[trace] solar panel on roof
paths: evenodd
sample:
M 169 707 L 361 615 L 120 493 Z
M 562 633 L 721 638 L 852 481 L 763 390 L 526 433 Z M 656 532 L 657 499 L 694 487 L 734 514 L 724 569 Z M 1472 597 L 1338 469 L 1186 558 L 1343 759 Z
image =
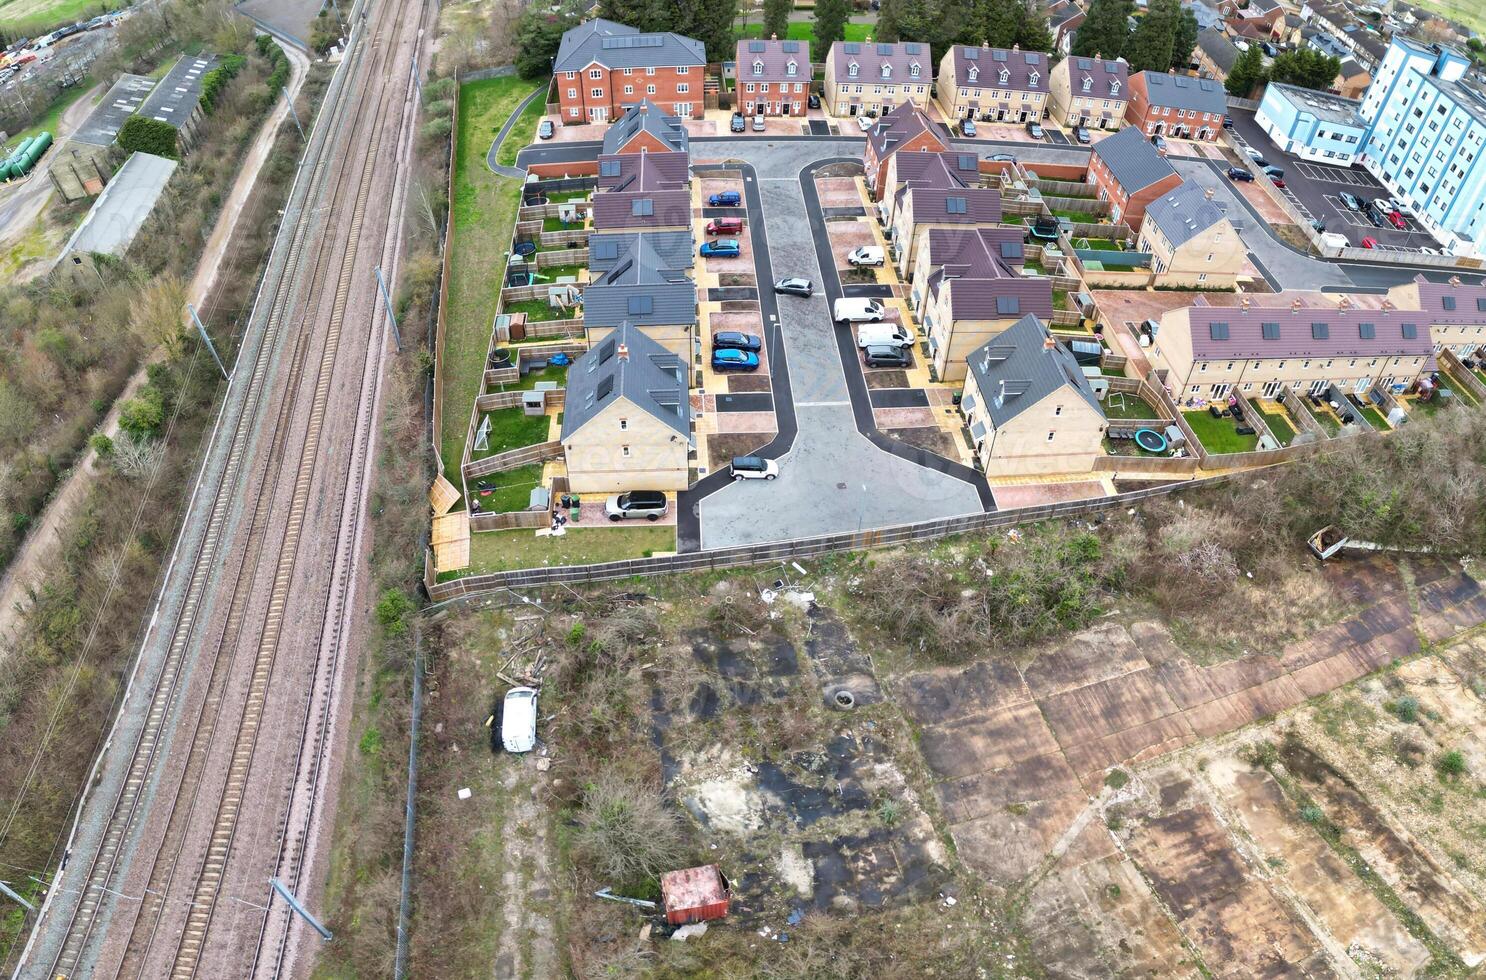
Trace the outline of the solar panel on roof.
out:
M 1445 296 L 1441 298 L 1441 304 L 1444 310 L 1451 311 L 1455 310 L 1457 306 L 1455 298 L 1452 296 Z
M 909 55 L 918 55 L 921 49 L 919 44 L 910 42 L 905 44 L 904 47 L 905 53 Z
M 609 177 L 618 176 L 621 171 L 621 161 L 614 159 L 609 159 L 600 161 L 600 176 Z
M 1359 323 L 1358 327 L 1359 331 L 1359 338 L 1368 340 L 1375 339 L 1376 334 L 1375 325 L 1372 323 Z
M 968 60 L 977 61 L 979 57 L 979 49 L 972 47 L 962 48 L 962 56 Z
M 958 169 L 969 171 L 973 171 L 978 169 L 978 161 L 976 156 L 971 154 L 959 154 L 957 163 Z
M 628 298 L 628 312 L 632 315 L 648 315 L 653 313 L 653 297 L 646 295 L 632 296 Z
M 999 49 L 994 49 L 992 53 L 993 59 L 998 62 L 1005 62 L 1007 59 L 1007 52 Z
M 765 51 L 766 47 L 764 42 L 760 40 L 749 41 L 748 51 L 752 53 L 760 53 Z
M 1016 314 L 1020 312 L 1019 298 L 1012 296 L 1001 296 L 996 298 L 997 313 L 1005 315 L 1012 314 Z
M 1215 85 L 1213 81 L 1204 79 L 1199 81 L 1199 87 L 1204 91 L 1215 91 Z
M 593 244 L 593 257 L 600 259 L 613 259 L 617 257 L 618 250 L 617 243 L 610 241 L 604 241 Z
M 1417 324 L 1411 323 L 1403 323 L 1401 326 L 1401 334 L 1404 339 L 1417 339 Z
M 614 376 L 610 374 L 601 379 L 597 385 L 596 394 L 596 399 L 601 400 L 612 394 L 614 387 Z
M 1324 322 L 1313 322 L 1311 325 L 1313 339 L 1322 340 L 1329 338 L 1329 324 Z
M 1173 80 L 1174 85 L 1178 88 L 1185 88 L 1189 87 L 1189 81 L 1183 77 L 1178 77 Z
M 893 45 L 889 44 L 878 44 L 876 48 L 878 55 L 885 56 L 891 56 L 893 53 Z
M 654 214 L 653 203 L 653 199 L 637 199 L 632 202 L 632 216 L 650 216 Z
M 598 348 L 599 364 L 603 364 L 613 358 L 616 352 L 616 340 L 611 337 L 603 341 Z
M 1261 333 L 1264 340 L 1278 340 L 1280 337 L 1280 324 L 1277 322 L 1263 322 L 1261 325 Z
M 1000 243 L 1000 248 L 1002 257 L 1008 259 L 1022 258 L 1024 256 L 1023 243 L 1018 241 L 1005 241 Z
M 948 197 L 945 199 L 946 211 L 950 214 L 963 214 L 967 213 L 967 201 L 965 197 Z
M 799 42 L 786 40 L 782 45 L 782 51 L 786 53 L 798 53 L 800 49 Z
M 1028 52 L 1024 54 L 1025 62 L 1030 65 L 1037 65 L 1041 63 L 1040 56 L 1036 53 Z
M 1087 70 L 1091 69 L 1092 65 L 1091 59 L 1085 58 L 1079 58 L 1076 63 L 1079 68 L 1083 70 Z
M 1118 67 L 1116 63 L 1112 62 L 1104 62 L 1104 68 L 1107 73 L 1118 73 Z
M 857 43 L 845 43 L 842 48 L 846 54 L 855 55 L 860 53 L 861 45 Z
M 1210 339 L 1217 341 L 1229 340 L 1229 324 L 1226 322 L 1212 322 L 1209 324 L 1210 334 Z
M 665 39 L 658 35 L 632 35 L 628 36 L 610 36 L 603 39 L 601 44 L 604 49 L 639 48 L 659 47 L 663 45 Z

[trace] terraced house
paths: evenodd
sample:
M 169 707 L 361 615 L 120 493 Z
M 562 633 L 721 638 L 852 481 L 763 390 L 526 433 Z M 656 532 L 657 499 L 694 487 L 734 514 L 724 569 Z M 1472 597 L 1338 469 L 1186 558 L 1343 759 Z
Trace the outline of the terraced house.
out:
M 864 158 L 864 166 L 867 186 L 876 200 L 882 200 L 886 192 L 889 162 L 898 154 L 924 152 L 947 152 L 950 148 L 950 134 L 943 124 L 931 120 L 925 112 L 915 104 L 903 103 L 886 113 L 868 129 Z
M 996 189 L 980 186 L 978 159 L 974 154 L 948 153 L 908 153 L 891 156 L 887 191 L 879 204 L 879 218 L 883 221 L 892 259 L 903 277 L 911 269 L 927 232 L 933 228 L 966 229 L 999 223 L 1002 215 L 1000 192 Z
M 673 267 L 676 257 L 663 255 L 657 248 L 663 242 L 651 239 L 651 235 L 636 235 L 628 241 L 615 240 L 627 247 L 583 289 L 583 327 L 590 346 L 599 343 L 622 324 L 628 324 L 674 354 L 685 358 L 691 352 L 697 326 L 697 291 L 684 266 Z
M 917 42 L 873 43 L 870 39 L 864 43 L 838 41 L 832 44 L 825 62 L 825 105 L 832 114 L 843 117 L 864 114 L 884 114 L 904 104 L 926 105 L 931 96 L 933 67 L 929 45 Z
M 649 152 L 689 152 L 689 135 L 680 117 L 665 112 L 663 108 L 648 99 L 643 99 L 628 109 L 616 123 L 604 131 L 601 155 L 613 155 Z
M 737 106 L 746 115 L 785 115 L 804 116 L 808 110 L 809 90 L 813 75 L 807 44 L 792 40 L 779 41 L 776 37 L 769 40 L 742 40 L 737 43 L 736 62 Z
M 706 62 L 705 47 L 700 41 L 671 32 L 642 33 L 632 27 L 596 17 L 565 32 L 552 66 L 559 113 L 564 123 L 605 123 L 620 117 L 628 108 L 648 98 L 682 118 L 703 114 L 703 79 Z
M 1144 70 L 1131 77 L 1126 121 L 1148 135 L 1161 135 L 1214 142 L 1218 137 L 1226 111 L 1226 93 L 1222 84 L 1211 79 L 1202 79 Z
M 1052 117 L 1063 125 L 1111 130 L 1120 128 L 1124 121 L 1129 91 L 1127 66 L 1124 61 L 1082 57 L 1070 57 L 1062 60 L 1052 68 L 1050 86 L 1050 105 Z
M 942 111 L 948 118 L 1022 122 L 1043 120 L 1047 110 L 1052 71 L 1048 55 L 1037 52 L 995 48 L 955 45 L 943 55 L 940 66 L 937 93 Z
M 1448 349 L 1459 358 L 1480 358 L 1486 346 L 1486 286 L 1465 283 L 1455 276 L 1446 283 L 1432 283 L 1417 275 L 1413 281 L 1393 287 L 1388 293 L 1389 301 L 1399 309 L 1420 311 L 1419 320 L 1426 324 L 1434 351 Z

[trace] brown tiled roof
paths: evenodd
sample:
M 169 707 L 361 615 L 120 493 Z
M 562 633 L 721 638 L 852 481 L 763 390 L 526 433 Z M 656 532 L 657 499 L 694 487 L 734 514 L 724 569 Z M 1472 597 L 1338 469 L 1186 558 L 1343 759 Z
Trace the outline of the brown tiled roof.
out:
M 741 83 L 750 82 L 810 82 L 813 77 L 808 42 L 793 40 L 738 40 L 736 48 L 736 80 Z M 794 74 L 787 72 L 790 61 L 796 62 L 796 70 Z M 754 63 L 761 63 L 762 71 L 755 74 Z

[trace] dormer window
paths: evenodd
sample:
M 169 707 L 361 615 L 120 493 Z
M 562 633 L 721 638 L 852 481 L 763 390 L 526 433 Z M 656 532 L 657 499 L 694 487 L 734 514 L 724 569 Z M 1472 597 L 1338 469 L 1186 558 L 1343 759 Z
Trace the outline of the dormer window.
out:
M 891 77 L 892 67 L 890 64 L 885 64 L 881 66 L 881 78 L 887 79 Z
M 915 79 L 920 77 L 920 65 L 915 62 L 910 66 L 910 76 Z
M 1035 88 L 1038 84 L 1040 76 L 1038 72 L 1034 71 L 1029 74 L 1028 79 L 1029 86 Z
M 972 65 L 968 69 L 968 80 L 973 83 L 977 82 L 978 76 L 978 68 Z
M 859 73 L 859 65 L 854 62 L 849 64 L 848 69 L 848 77 L 857 77 Z
M 756 60 L 753 64 L 753 74 L 756 76 L 761 76 L 764 72 L 764 65 L 762 61 Z
M 791 59 L 786 66 L 786 72 L 788 76 L 795 76 L 797 73 L 797 62 Z
M 1082 90 L 1085 92 L 1090 92 L 1092 87 L 1092 78 L 1086 75 L 1082 80 Z
M 1110 94 L 1117 96 L 1119 93 L 1121 85 L 1120 81 L 1116 80 L 1110 80 Z
M 1000 84 L 1005 85 L 1009 82 L 1009 69 L 1003 66 L 999 71 L 999 78 Z

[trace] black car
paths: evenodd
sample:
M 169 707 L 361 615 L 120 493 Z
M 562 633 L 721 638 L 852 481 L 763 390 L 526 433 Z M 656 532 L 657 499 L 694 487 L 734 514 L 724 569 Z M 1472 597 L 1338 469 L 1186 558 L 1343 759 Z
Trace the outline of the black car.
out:
M 546 140 L 553 138 L 555 131 L 553 121 L 545 119 L 539 123 L 537 135 L 539 139 Z
M 1227 174 L 1230 179 L 1236 181 L 1254 181 L 1254 175 L 1249 171 L 1245 169 L 1237 167 L 1231 167 L 1227 169 Z
M 863 348 L 863 354 L 865 362 L 868 367 L 908 367 L 911 363 L 911 354 L 909 349 L 890 345 L 870 345 Z
M 1234 123 L 1231 117 L 1225 117 L 1222 124 L 1224 129 L 1230 130 L 1234 130 Z
M 819 94 L 811 93 L 808 97 L 808 107 L 811 109 L 819 109 L 821 104 Z
M 730 127 L 730 131 L 734 133 L 746 132 L 747 124 L 745 117 L 739 113 L 735 113 L 731 116 Z
M 1033 121 L 1028 121 L 1025 127 L 1027 133 L 1035 140 L 1044 140 L 1044 132 L 1039 122 Z
M 1365 216 L 1376 226 L 1381 227 L 1392 227 L 1386 214 L 1376 201 L 1368 201 L 1364 209 Z
M 810 279 L 801 277 L 786 277 L 774 282 L 774 292 L 800 296 L 809 298 L 813 292 L 813 284 Z
M 1079 144 L 1086 145 L 1090 144 L 1091 138 L 1089 131 L 1084 126 L 1076 126 L 1073 131 L 1074 137 Z
M 732 331 L 724 331 L 714 334 L 712 339 L 714 349 L 730 349 L 751 352 L 759 352 L 762 348 L 762 342 L 760 337 L 748 333 Z

